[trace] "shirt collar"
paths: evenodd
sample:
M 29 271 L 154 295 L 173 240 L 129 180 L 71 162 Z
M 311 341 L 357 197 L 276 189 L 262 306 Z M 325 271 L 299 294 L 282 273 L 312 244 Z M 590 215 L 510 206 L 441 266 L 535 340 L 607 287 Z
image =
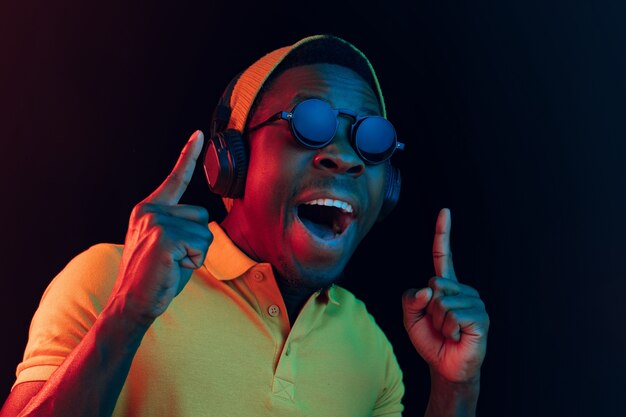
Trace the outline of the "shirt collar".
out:
M 235 245 L 217 222 L 209 222 L 209 228 L 213 235 L 213 239 L 204 262 L 204 266 L 213 276 L 219 280 L 231 280 L 240 277 L 247 271 L 258 263 L 250 258 Z
M 340 305 L 339 299 L 336 286 L 334 284 L 327 288 L 321 291 L 320 295 L 317 297 L 324 297 L 326 301 L 336 305 Z
M 210 274 L 219 280 L 223 281 L 232 280 L 242 276 L 249 270 L 255 266 L 260 264 L 249 257 L 235 245 L 218 223 L 213 221 L 208 224 L 209 228 L 213 235 L 213 239 L 204 262 L 204 266 Z M 336 305 L 340 305 L 336 286 L 333 284 L 328 288 L 321 291 L 319 295 Z

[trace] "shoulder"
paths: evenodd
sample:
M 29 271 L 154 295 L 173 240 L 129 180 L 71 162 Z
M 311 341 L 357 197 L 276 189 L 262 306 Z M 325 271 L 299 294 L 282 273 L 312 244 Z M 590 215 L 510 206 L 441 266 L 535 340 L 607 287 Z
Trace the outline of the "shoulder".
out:
M 98 304 L 104 303 L 108 297 L 116 280 L 123 249 L 123 245 L 104 243 L 98 243 L 75 255 L 51 281 L 43 294 L 42 299 L 64 299 L 71 298 L 75 299 L 86 298 Z
M 123 250 L 123 245 L 107 243 L 98 243 L 88 248 L 74 256 L 67 264 L 61 272 L 83 272 L 88 276 L 100 274 L 104 270 L 108 270 L 119 267 Z
M 329 289 L 329 303 L 335 304 L 337 315 L 350 322 L 350 327 L 362 334 L 364 333 L 379 340 L 383 344 L 388 345 L 389 342 L 385 334 L 376 321 L 374 317 L 368 310 L 365 303 L 349 290 L 336 284 Z
M 347 289 L 336 284 L 335 284 L 328 290 L 329 302 L 341 307 L 341 310 L 349 314 L 364 315 L 371 317 L 364 302 L 353 293 Z

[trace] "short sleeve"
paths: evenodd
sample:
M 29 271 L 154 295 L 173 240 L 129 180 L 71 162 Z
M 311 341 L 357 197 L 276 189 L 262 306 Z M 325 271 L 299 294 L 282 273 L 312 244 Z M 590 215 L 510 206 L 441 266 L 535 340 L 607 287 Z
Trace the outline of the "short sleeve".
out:
M 44 293 L 30 324 L 28 340 L 21 363 L 17 366 L 14 387 L 21 383 L 31 381 L 45 381 L 63 362 L 68 355 L 80 342 L 94 323 L 107 302 L 117 277 L 123 246 L 103 243 L 92 246 L 72 259 L 50 283 Z

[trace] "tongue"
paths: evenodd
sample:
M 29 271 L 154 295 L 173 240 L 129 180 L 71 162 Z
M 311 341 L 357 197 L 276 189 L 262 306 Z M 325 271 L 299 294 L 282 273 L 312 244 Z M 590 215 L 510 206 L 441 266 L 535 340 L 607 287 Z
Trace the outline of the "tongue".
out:
M 312 221 L 304 218 L 300 218 L 302 222 L 309 231 L 314 235 L 322 239 L 328 240 L 335 238 L 335 234 L 332 229 L 324 225 L 312 222 Z

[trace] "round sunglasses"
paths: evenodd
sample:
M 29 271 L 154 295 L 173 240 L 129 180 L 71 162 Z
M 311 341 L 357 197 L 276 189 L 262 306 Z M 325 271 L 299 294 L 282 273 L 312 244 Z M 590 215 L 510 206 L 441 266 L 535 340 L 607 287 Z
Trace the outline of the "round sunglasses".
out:
M 336 133 L 340 115 L 351 117 L 354 121 L 351 125 L 350 137 L 352 146 L 363 161 L 369 164 L 379 164 L 390 158 L 396 150 L 404 150 L 404 143 L 398 142 L 395 129 L 391 123 L 383 117 L 374 115 L 366 116 L 360 116 L 348 109 L 332 108 L 329 102 L 319 99 L 314 98 L 301 101 L 290 112 L 282 111 L 273 115 L 266 120 L 247 130 L 251 132 L 277 120 L 288 120 L 293 136 L 305 147 L 309 149 L 316 149 L 323 148 L 331 142 Z

